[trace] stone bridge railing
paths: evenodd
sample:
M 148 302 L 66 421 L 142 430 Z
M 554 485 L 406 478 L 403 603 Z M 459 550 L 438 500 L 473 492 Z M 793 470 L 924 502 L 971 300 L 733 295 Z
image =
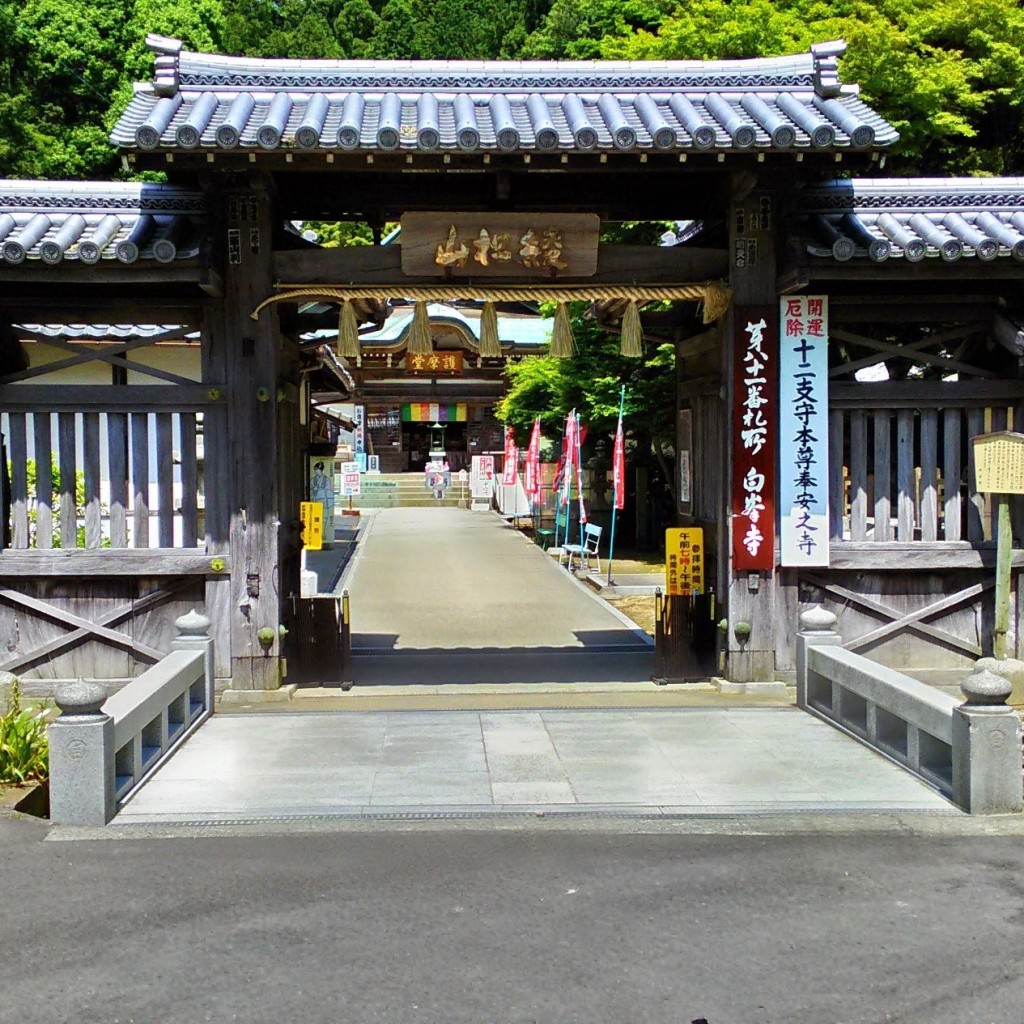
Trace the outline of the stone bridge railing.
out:
M 797 705 L 845 731 L 928 782 L 970 814 L 1016 813 L 1022 811 L 1021 722 L 1018 713 L 1004 702 L 1013 689 L 1009 680 L 987 668 L 977 669 L 960 684 L 966 700 L 962 703 L 933 687 L 843 648 L 841 638 L 835 630 L 836 616 L 816 606 L 801 614 L 797 648 Z
M 101 685 L 78 681 L 59 688 L 55 697 L 62 714 L 48 728 L 50 751 L 50 819 L 56 824 L 103 825 L 111 820 L 119 807 L 212 712 L 214 707 L 214 659 L 208 619 L 194 611 L 175 620 L 178 635 L 169 654 L 108 699 Z

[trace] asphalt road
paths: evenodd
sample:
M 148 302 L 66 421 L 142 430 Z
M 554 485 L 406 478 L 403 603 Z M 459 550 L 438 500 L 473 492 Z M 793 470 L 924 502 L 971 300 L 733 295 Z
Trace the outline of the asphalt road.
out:
M 848 829 L 770 836 L 754 818 L 733 833 L 710 823 L 706 834 L 624 825 L 483 827 L 429 822 L 303 834 L 44 842 L 45 824 L 0 818 L 0 1020 L 7 1022 L 280 1022 L 628 1024 L 705 1020 L 710 1024 L 812 1024 L 893 1021 L 927 1024 L 1015 1024 L 1023 1019 L 1024 847 L 1016 836 L 921 835 L 895 824 L 878 833 Z

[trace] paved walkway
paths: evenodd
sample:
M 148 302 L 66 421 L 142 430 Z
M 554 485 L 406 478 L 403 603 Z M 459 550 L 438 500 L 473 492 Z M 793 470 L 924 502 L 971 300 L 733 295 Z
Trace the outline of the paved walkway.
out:
M 433 688 L 471 689 L 490 695 L 545 686 L 554 697 L 545 710 L 481 710 L 410 710 L 280 711 L 269 714 L 216 714 L 136 795 L 115 819 L 119 823 L 406 814 L 582 812 L 655 815 L 797 810 L 926 810 L 957 814 L 942 797 L 896 766 L 831 727 L 792 707 L 558 708 L 562 693 L 577 697 L 581 688 L 615 687 L 668 695 L 649 682 L 654 658 L 647 636 L 567 573 L 551 558 L 495 516 L 445 508 L 393 509 L 378 511 L 361 527 L 358 550 L 344 583 L 351 593 L 356 688 L 338 701 L 403 687 L 424 695 Z
M 376 815 L 392 812 L 639 812 L 652 815 L 760 812 L 787 810 L 930 810 L 956 813 L 942 797 L 899 768 L 829 726 L 796 709 L 662 709 L 468 712 L 355 712 L 330 714 L 218 715 L 205 725 L 116 817 L 116 824 L 317 815 Z
M 647 648 L 647 642 L 631 623 L 597 598 L 559 566 L 556 560 L 493 514 L 446 508 L 398 508 L 378 510 L 366 525 L 347 584 L 352 600 L 353 648 L 377 651 L 445 650 L 568 649 Z

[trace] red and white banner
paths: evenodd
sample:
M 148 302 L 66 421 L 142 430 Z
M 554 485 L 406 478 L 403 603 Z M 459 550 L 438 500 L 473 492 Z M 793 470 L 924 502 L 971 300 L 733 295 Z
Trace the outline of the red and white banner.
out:
M 572 460 L 575 466 L 577 485 L 580 524 L 584 524 L 588 521 L 584 504 L 582 470 L 580 450 L 586 433 L 586 428 L 581 426 L 578 415 L 574 411 L 573 415 L 574 423 L 572 454 Z
M 517 476 L 518 450 L 514 438 L 514 432 L 512 427 L 506 427 L 505 434 L 502 484 L 507 485 L 515 484 Z
M 614 441 L 613 460 L 613 481 L 614 507 L 619 510 L 624 509 L 625 500 L 625 471 L 624 438 L 623 424 L 620 416 Z
M 775 538 L 775 466 L 778 447 L 778 344 L 777 310 L 774 306 L 740 307 L 735 308 L 736 337 L 733 382 L 733 472 L 731 502 L 733 568 L 737 570 L 773 570 Z
M 575 464 L 577 447 L 575 410 L 568 414 L 563 435 L 562 456 L 559 477 L 560 497 L 559 504 L 564 507 L 569 503 L 572 485 L 573 469 Z
M 538 497 L 541 491 L 540 470 L 540 456 L 539 452 L 541 435 L 540 417 L 537 417 L 533 426 L 526 459 L 525 470 L 525 492 L 534 502 Z

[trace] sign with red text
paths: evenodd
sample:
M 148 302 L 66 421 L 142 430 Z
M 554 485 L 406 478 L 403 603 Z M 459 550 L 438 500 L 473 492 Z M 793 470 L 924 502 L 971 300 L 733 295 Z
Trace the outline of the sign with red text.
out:
M 360 468 L 358 462 L 346 462 L 341 464 L 340 469 L 342 488 L 341 492 L 343 496 L 351 497 L 361 495 L 361 485 Z
M 780 362 L 779 415 L 780 457 L 779 463 L 780 557 L 782 566 L 829 566 L 828 355 L 828 296 L 788 296 L 780 299 Z
M 733 569 L 738 570 L 774 570 L 775 466 L 778 444 L 778 346 L 776 314 L 773 306 L 736 306 L 735 313 L 732 432 L 733 436 L 733 469 L 731 503 Z
M 702 528 L 675 528 L 666 530 L 666 593 L 671 596 L 688 596 L 700 594 L 704 591 L 704 544 Z

